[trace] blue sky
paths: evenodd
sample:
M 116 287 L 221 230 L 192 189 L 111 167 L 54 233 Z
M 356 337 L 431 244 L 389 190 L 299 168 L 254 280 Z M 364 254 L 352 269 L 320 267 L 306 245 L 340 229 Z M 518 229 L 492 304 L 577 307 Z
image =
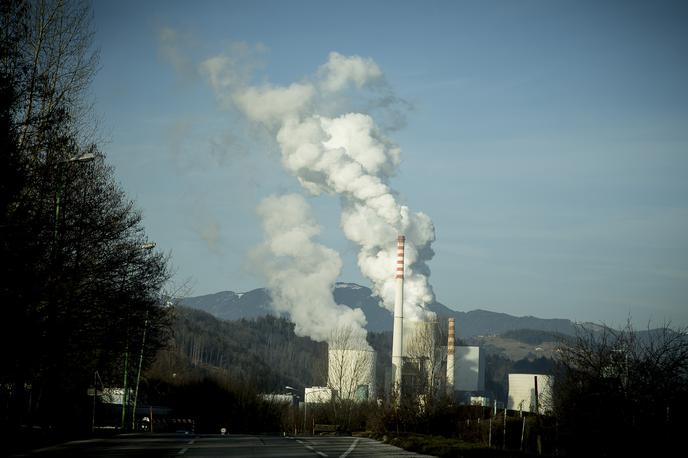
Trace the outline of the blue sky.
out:
M 106 152 L 120 182 L 142 210 L 149 235 L 161 250 L 171 253 L 178 283 L 190 278 L 193 296 L 225 290 L 244 291 L 265 285 L 249 263 L 247 253 L 263 239 L 255 208 L 264 197 L 274 193 L 302 192 L 295 179 L 281 167 L 277 145 L 234 111 L 222 108 L 198 69 L 201 61 L 224 52 L 240 57 L 253 82 L 287 85 L 314 74 L 331 51 L 374 59 L 399 100 L 404 119 L 378 119 L 402 151 L 402 164 L 390 184 L 413 210 L 428 213 L 436 226 L 431 282 L 438 300 L 457 310 L 487 309 L 498 312 L 620 324 L 630 316 L 638 327 L 669 320 L 675 325 L 688 325 L 688 27 L 688 8 L 684 2 L 582 1 L 378 2 L 275 1 L 157 2 L 94 2 L 95 41 L 101 51 L 101 67 L 92 87 Z M 342 280 L 369 285 L 356 267 L 357 248 L 345 239 L 339 227 L 339 200 L 334 196 L 310 198 L 323 231 L 319 241 L 339 251 L 344 261 Z

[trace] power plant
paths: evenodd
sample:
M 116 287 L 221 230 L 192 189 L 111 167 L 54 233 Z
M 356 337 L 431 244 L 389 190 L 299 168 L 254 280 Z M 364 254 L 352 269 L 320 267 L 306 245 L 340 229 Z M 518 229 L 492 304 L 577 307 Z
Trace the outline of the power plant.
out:
M 402 397 L 444 393 L 454 402 L 487 405 L 491 402 L 485 395 L 485 352 L 478 346 L 457 345 L 456 319 L 448 317 L 447 328 L 446 350 L 437 340 L 441 333 L 436 320 L 428 321 L 404 320 L 405 235 L 398 235 L 395 268 L 395 299 L 394 304 L 391 367 L 387 366 L 381 375 L 376 372 L 377 353 L 369 348 L 366 340 L 347 337 L 329 342 L 328 359 L 327 387 L 306 387 L 305 402 L 310 403 L 322 403 L 336 398 L 344 400 L 363 401 L 376 400 L 386 394 L 389 401 L 397 403 Z M 543 375 L 537 376 L 530 374 L 509 374 L 509 391 L 508 408 L 530 411 L 542 410 L 551 390 L 551 378 Z M 386 381 L 377 381 L 378 374 Z

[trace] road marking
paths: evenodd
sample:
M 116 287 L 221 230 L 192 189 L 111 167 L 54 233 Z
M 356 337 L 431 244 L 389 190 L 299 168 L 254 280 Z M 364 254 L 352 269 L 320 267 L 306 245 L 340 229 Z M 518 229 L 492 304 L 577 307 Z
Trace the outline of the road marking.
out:
M 315 452 L 322 457 L 328 457 L 328 455 L 322 452 L 318 451 Z
M 185 448 L 181 449 L 178 453 L 178 455 L 182 455 L 185 454 L 188 449 L 189 448 Z
M 187 444 L 189 445 L 193 445 L 194 444 L 194 440 L 190 440 Z
M 298 444 L 302 444 L 304 443 L 300 440 L 296 439 L 296 442 L 300 443 Z
M 354 441 L 351 445 L 339 458 L 346 458 L 354 449 L 360 440 L 360 438 L 358 438 L 354 440 Z

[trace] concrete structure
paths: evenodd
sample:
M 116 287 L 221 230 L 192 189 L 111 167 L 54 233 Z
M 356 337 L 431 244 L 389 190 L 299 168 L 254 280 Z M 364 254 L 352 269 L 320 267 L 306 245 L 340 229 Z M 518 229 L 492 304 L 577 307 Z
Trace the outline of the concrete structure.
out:
M 404 256 L 405 236 L 399 235 L 397 241 L 397 255 L 395 275 L 396 283 L 395 298 L 394 317 L 392 357 L 394 388 L 401 396 L 403 357 L 403 306 L 404 268 Z
M 376 352 L 368 349 L 343 349 L 331 348 L 328 353 L 328 385 L 341 399 L 371 400 L 376 398 Z
M 508 376 L 508 397 L 507 408 L 511 410 L 520 410 L 528 412 L 532 412 L 545 413 L 551 409 L 551 403 L 553 376 L 538 374 L 510 374 Z
M 331 388 L 327 387 L 319 387 L 306 387 L 304 395 L 306 403 L 326 403 L 332 401 L 333 392 Z
M 438 325 L 436 320 L 428 321 L 413 321 L 405 319 L 403 325 L 403 357 L 416 358 L 420 356 L 425 357 L 429 357 L 433 350 L 437 348 L 437 327 Z
M 454 346 L 454 391 L 462 391 L 475 392 L 484 391 L 485 387 L 485 354 L 479 346 Z

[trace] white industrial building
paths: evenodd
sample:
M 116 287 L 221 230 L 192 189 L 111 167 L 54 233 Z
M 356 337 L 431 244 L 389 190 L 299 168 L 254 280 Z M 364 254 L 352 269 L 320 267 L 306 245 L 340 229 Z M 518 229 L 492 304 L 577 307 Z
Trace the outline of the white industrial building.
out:
M 326 403 L 332 401 L 333 391 L 330 387 L 321 387 L 315 386 L 313 387 L 306 387 L 304 395 L 306 403 Z
M 546 413 L 551 407 L 553 376 L 537 374 L 520 374 L 510 373 L 508 376 L 508 397 L 507 408 L 511 410 L 520 410 L 528 412 Z
M 268 402 L 275 404 L 291 404 L 295 403 L 296 397 L 292 394 L 282 394 L 269 393 L 265 394 L 260 394 L 259 397 Z
M 376 352 L 368 349 L 345 349 L 331 348 L 328 353 L 328 385 L 340 399 L 350 399 L 362 401 L 376 399 Z
M 454 346 L 454 391 L 475 392 L 481 392 L 485 390 L 485 354 L 479 346 Z

